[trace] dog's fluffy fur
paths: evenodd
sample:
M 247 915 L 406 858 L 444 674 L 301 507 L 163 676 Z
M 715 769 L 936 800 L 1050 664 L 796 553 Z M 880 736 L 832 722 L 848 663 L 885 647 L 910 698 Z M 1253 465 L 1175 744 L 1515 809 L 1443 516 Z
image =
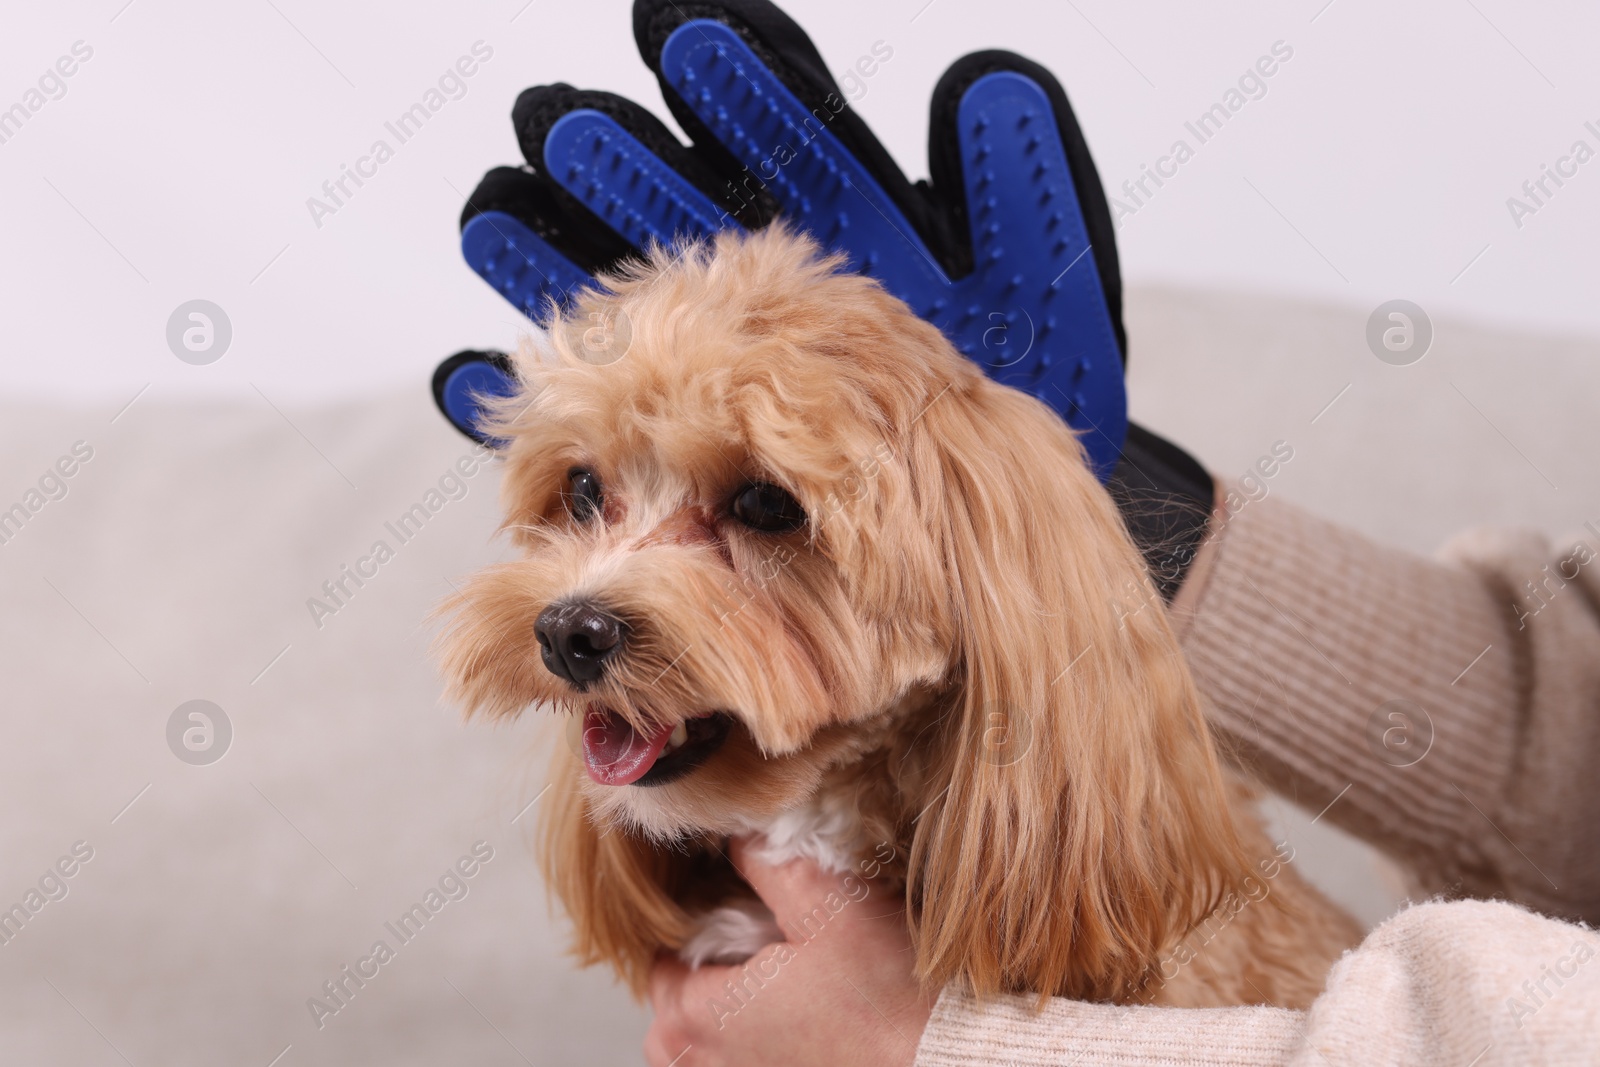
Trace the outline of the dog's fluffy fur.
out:
M 776 935 L 722 856 L 728 835 L 764 832 L 771 857 L 809 856 L 840 872 L 888 855 L 877 873 L 904 888 L 918 976 L 932 988 L 957 980 L 978 994 L 1006 991 L 1184 1005 L 1309 1004 L 1335 956 L 1360 936 L 1352 923 L 1299 879 L 1253 820 L 1250 792 L 1221 768 L 1188 670 L 1123 523 L 1071 430 L 1039 400 L 993 382 L 896 298 L 779 225 L 751 236 L 724 235 L 609 276 L 515 359 L 522 391 L 497 405 L 491 432 L 506 443 L 504 497 L 520 558 L 479 572 L 452 603 L 441 650 L 454 696 L 470 710 L 508 717 L 535 703 L 577 715 L 599 704 L 646 732 L 718 711 L 733 720 L 727 741 L 694 770 L 666 784 L 609 786 L 590 781 L 574 748 L 559 749 L 543 814 L 546 874 L 573 920 L 579 959 L 612 964 L 639 991 L 659 950 L 704 959 L 735 958 Z M 583 693 L 546 669 L 535 641 L 535 620 L 549 604 L 581 594 L 626 624 L 627 647 Z M 793 533 L 759 533 L 730 516 L 729 501 L 751 481 L 783 486 L 805 508 L 807 523 Z M 571 509 L 573 469 L 593 470 L 604 488 L 602 511 L 582 522 Z

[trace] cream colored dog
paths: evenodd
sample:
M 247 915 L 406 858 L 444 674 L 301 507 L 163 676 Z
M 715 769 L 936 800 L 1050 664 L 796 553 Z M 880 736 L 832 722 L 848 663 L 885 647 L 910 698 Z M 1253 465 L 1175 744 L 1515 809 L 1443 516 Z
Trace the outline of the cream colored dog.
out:
M 1331 963 L 1360 931 L 1295 875 L 1252 819 L 1249 792 L 1221 770 L 1196 691 L 1162 610 L 1123 610 L 1118 598 L 1148 583 L 1141 558 L 1071 430 L 1041 402 L 992 381 L 898 300 L 781 226 L 652 258 L 579 298 L 539 348 L 516 357 L 522 391 L 496 406 L 492 432 L 505 442 L 507 523 L 522 556 L 477 574 L 451 604 L 442 657 L 456 697 L 470 710 L 505 717 L 542 704 L 581 722 L 581 743 L 559 752 L 544 815 L 546 873 L 575 923 L 578 957 L 612 965 L 638 989 L 663 948 L 696 962 L 740 960 L 781 935 L 723 857 L 727 837 L 760 832 L 773 859 L 805 856 L 841 873 L 865 863 L 904 891 L 919 975 L 931 988 L 959 980 L 972 989 L 1185 1005 L 1309 1004 Z M 584 333 L 622 323 L 632 338 L 597 348 Z

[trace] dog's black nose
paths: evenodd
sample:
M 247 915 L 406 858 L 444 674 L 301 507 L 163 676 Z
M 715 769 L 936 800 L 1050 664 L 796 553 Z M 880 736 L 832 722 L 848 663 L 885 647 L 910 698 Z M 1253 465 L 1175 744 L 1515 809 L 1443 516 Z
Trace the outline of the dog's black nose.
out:
M 620 621 L 586 601 L 572 601 L 550 605 L 538 616 L 535 626 L 536 637 L 541 647 L 543 662 L 552 673 L 581 688 L 599 678 L 607 661 L 621 651 L 626 632 Z

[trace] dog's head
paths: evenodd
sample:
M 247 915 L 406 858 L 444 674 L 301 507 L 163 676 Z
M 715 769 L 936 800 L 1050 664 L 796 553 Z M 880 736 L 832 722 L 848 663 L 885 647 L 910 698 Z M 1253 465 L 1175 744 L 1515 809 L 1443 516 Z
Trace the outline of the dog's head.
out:
M 1020 989 L 1098 997 L 1126 995 L 1161 949 L 1205 913 L 1239 854 L 1196 696 L 1161 609 L 1127 601 L 1129 583 L 1144 588 L 1143 564 L 1072 433 L 1042 402 L 991 382 L 937 331 L 882 289 L 779 226 L 653 258 L 585 296 L 515 363 L 522 390 L 498 405 L 491 432 L 506 442 L 506 521 L 522 557 L 475 575 L 452 605 L 443 658 L 455 694 L 468 708 L 506 716 L 538 703 L 571 715 L 577 740 L 558 754 L 548 868 L 576 924 L 581 956 L 614 963 L 638 985 L 656 950 L 682 943 L 687 921 L 679 901 L 693 864 L 668 843 L 750 831 L 807 798 L 832 766 L 884 751 L 890 811 L 878 813 L 909 852 L 905 872 L 920 973 L 933 984 L 962 976 L 977 990 Z

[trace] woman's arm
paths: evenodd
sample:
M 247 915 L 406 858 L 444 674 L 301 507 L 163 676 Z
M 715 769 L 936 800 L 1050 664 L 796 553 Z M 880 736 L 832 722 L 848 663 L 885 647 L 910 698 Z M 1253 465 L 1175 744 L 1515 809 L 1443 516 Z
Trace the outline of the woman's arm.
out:
M 1600 920 L 1600 852 L 1585 846 L 1600 818 L 1600 532 L 1592 523 L 1581 541 L 1550 548 L 1538 535 L 1486 531 L 1457 537 L 1436 561 L 1388 548 L 1272 497 L 1213 520 L 1213 532 L 1172 609 L 1184 649 L 1222 739 L 1268 785 L 1390 853 L 1413 869 L 1431 888 L 1469 896 L 1504 895 L 1561 917 Z
M 645 1048 L 652 1067 L 762 1064 L 766 1067 L 1056 1067 L 1188 1065 L 1298 1065 L 1391 1064 L 1492 1067 L 1532 1063 L 1589 1062 L 1600 1033 L 1600 939 L 1593 932 L 1501 903 L 1463 901 L 1414 906 L 1385 923 L 1335 965 L 1326 991 L 1307 1013 L 1274 1008 L 1189 1009 L 1117 1006 L 1048 999 L 1041 1011 L 1034 997 L 997 997 L 980 1004 L 952 989 L 930 1005 L 912 975 L 912 954 L 897 893 L 882 893 L 870 883 L 826 875 L 806 860 L 769 868 L 740 845 L 732 858 L 794 938 L 765 949 L 745 965 L 689 970 L 673 959 L 658 962 L 649 992 L 655 1015 Z M 821 907 L 833 917 L 816 929 L 796 927 L 792 920 Z
M 947 989 L 925 1028 L 915 1067 L 1063 1067 L 1112 1063 L 1127 1067 L 1230 1065 L 1316 1067 L 1351 1064 L 1457 1067 L 1591 1062 L 1600 1032 L 1600 938 L 1592 931 L 1535 915 L 1507 903 L 1467 901 L 1413 906 L 1383 924 L 1334 968 L 1326 991 L 1307 1013 L 1271 1008 L 1184 1009 L 1101 1005 L 1053 999 L 1037 1014 L 1034 998 L 1006 997 L 981 1005 Z

